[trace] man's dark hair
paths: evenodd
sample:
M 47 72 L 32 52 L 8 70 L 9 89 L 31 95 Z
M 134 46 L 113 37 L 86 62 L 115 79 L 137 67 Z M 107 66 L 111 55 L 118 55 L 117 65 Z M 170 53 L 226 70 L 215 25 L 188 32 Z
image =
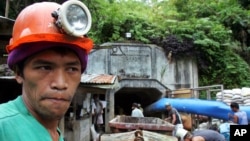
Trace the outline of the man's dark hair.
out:
M 27 60 L 31 58 L 37 54 L 37 53 L 34 54 L 25 58 L 24 59 L 14 66 L 14 72 L 15 72 L 19 75 L 23 77 L 24 77 L 23 73 L 24 67 L 26 64 Z M 47 48 L 49 49 L 57 52 L 61 54 L 61 55 L 65 55 L 66 54 L 70 51 L 71 51 L 73 50 L 67 47 L 60 46 L 56 46 L 56 47 L 51 48 Z
M 185 136 L 184 135 L 183 139 L 188 139 L 192 137 L 192 134 L 189 132 L 187 132 Z
M 232 108 L 240 109 L 239 108 L 239 104 L 235 102 L 232 102 L 230 106 Z
M 217 124 L 213 124 L 208 128 L 215 131 L 218 131 L 219 130 Z
M 133 103 L 132 106 L 138 108 L 138 104 L 137 103 Z

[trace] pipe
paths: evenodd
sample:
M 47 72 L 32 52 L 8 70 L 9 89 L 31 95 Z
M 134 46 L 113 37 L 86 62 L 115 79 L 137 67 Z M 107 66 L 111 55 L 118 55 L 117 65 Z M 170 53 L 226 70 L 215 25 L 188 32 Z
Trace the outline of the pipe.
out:
M 205 100 L 190 98 L 161 98 L 161 99 L 150 105 L 145 108 L 144 111 L 146 113 L 160 112 L 164 112 L 166 110 L 165 107 L 165 103 L 167 102 L 171 103 L 171 105 L 179 111 L 188 113 L 195 114 L 203 115 L 220 119 L 229 121 L 228 120 L 228 113 L 232 113 L 230 106 L 224 103 L 224 102 L 212 100 Z M 240 110 L 247 112 L 248 120 L 250 123 L 250 106 L 240 106 Z

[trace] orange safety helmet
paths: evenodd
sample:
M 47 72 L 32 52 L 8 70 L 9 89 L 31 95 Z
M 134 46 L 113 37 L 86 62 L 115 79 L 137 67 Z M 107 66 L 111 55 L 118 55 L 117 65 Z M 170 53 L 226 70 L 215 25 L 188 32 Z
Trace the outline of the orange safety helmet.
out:
M 62 6 L 58 4 L 53 2 L 42 2 L 38 3 L 35 3 L 27 7 L 21 11 L 16 20 L 13 29 L 13 35 L 9 43 L 6 47 L 7 52 L 9 53 L 7 62 L 10 68 L 11 68 L 18 63 L 33 54 L 52 47 L 66 47 L 70 48 L 74 50 L 78 56 L 81 62 L 82 68 L 82 73 L 85 69 L 87 64 L 87 55 L 93 47 L 93 41 L 89 38 L 83 36 L 81 37 L 76 37 L 68 35 L 60 30 L 55 24 L 55 20 L 52 16 L 51 13 Z

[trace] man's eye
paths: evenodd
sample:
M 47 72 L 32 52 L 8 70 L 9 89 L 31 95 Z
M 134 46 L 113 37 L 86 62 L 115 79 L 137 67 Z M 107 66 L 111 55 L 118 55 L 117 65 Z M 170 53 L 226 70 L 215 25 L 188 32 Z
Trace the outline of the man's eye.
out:
M 38 67 L 37 68 L 37 69 L 42 70 L 49 70 L 53 69 L 49 66 L 40 66 Z
M 73 72 L 80 71 L 80 69 L 76 67 L 72 67 L 68 68 L 69 73 L 70 72 Z

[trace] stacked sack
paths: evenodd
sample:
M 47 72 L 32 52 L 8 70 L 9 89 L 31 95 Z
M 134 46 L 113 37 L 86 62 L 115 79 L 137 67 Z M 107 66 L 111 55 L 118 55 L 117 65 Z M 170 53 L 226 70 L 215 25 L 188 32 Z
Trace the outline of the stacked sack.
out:
M 216 95 L 216 100 L 219 101 L 225 102 L 225 103 L 230 105 L 230 104 L 232 101 L 233 94 L 234 95 L 232 90 L 223 90 L 222 92 L 218 92 Z
M 245 101 L 244 97 L 242 93 L 242 89 L 233 89 L 231 90 L 223 90 L 222 92 L 218 92 L 216 95 L 216 99 L 217 101 L 221 101 L 227 104 L 228 105 L 229 105 L 233 102 L 235 102 L 239 104 L 240 105 L 244 105 L 244 99 Z M 248 88 L 249 90 L 249 99 L 250 99 L 250 88 Z M 250 104 L 250 100 L 249 100 L 249 104 Z
M 242 89 L 243 105 L 248 106 L 250 106 L 250 88 L 244 87 Z

